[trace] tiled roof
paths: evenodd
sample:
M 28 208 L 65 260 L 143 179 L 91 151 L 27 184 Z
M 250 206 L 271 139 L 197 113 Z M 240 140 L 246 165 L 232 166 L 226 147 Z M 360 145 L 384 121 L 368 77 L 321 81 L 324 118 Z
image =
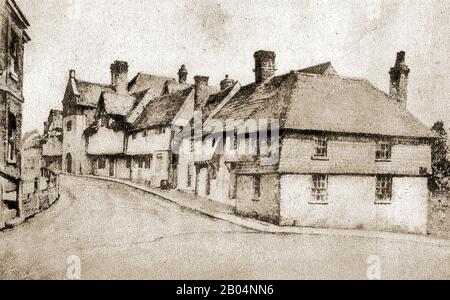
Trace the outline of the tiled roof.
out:
M 122 95 L 117 93 L 109 92 L 102 93 L 102 98 L 104 102 L 106 112 L 111 115 L 116 115 L 125 116 L 132 109 L 135 102 L 135 97 L 127 95 Z
M 109 85 L 89 82 L 76 79 L 75 80 L 76 89 L 75 94 L 79 96 L 78 104 L 80 105 L 92 107 L 97 107 L 98 102 L 100 98 L 101 92 L 114 92 L 113 88 Z
M 229 87 L 216 93 L 210 95 L 207 100 L 203 108 L 203 121 L 205 121 L 210 115 L 224 100 L 233 90 L 238 83 L 237 81 L 236 83 Z
M 130 94 L 150 89 L 154 97 L 157 97 L 161 95 L 165 84 L 168 81 L 174 81 L 175 79 L 173 78 L 142 73 L 138 73 L 130 82 L 128 86 L 128 90 Z
M 252 84 L 242 87 L 238 93 L 216 114 L 215 118 L 225 121 L 231 119 L 239 120 L 254 119 L 279 119 L 282 127 L 287 129 L 321 131 L 347 133 L 355 133 L 409 137 L 435 137 L 430 130 L 408 111 L 403 108 L 393 99 L 370 84 L 367 80 L 346 78 L 335 76 L 325 76 L 306 74 L 298 72 L 291 73 L 275 77 L 261 85 Z
M 155 126 L 165 126 L 170 124 L 176 116 L 182 107 L 186 100 L 193 91 L 193 87 L 190 87 L 183 90 L 156 98 L 151 99 L 145 107 L 140 115 L 134 123 L 133 126 L 134 129 L 143 129 Z

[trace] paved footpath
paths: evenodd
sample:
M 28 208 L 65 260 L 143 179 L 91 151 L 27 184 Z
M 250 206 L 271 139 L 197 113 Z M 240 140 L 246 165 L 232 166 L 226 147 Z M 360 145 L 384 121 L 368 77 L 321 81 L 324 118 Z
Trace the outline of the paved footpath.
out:
M 0 233 L 0 279 L 65 279 L 68 267 L 67 260 L 71 255 L 81 258 L 81 279 L 366 279 L 368 267 L 376 265 L 383 279 L 450 279 L 450 248 L 446 243 L 425 242 L 419 239 L 391 239 L 372 236 L 289 234 L 272 233 L 246 228 L 187 209 L 144 191 L 117 183 L 90 178 L 62 177 L 61 183 L 62 197 L 50 210 L 39 215 L 20 226 Z

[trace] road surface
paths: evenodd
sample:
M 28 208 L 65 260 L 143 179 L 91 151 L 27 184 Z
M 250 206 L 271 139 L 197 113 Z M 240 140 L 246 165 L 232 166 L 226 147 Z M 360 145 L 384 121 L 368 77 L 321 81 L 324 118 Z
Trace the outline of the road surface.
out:
M 187 210 L 139 191 L 118 184 L 90 179 L 65 177 L 61 181 L 62 197 L 51 209 L 35 217 L 22 226 L 0 233 L 0 279 L 65 279 L 79 276 L 83 279 L 338 279 L 367 279 L 367 274 L 372 278 L 393 279 L 450 279 L 450 248 L 414 242 L 389 241 L 371 238 L 265 234 L 244 229 L 232 224 L 210 218 Z

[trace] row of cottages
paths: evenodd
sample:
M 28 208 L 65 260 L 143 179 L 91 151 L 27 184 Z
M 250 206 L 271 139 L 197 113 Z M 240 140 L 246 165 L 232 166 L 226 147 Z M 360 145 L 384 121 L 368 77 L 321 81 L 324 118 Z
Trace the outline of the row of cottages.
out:
M 24 60 L 25 46 L 30 40 L 27 30 L 30 25 L 27 19 L 17 4 L 15 0 L 0 0 L 0 142 L 0 229 L 4 227 L 5 223 L 16 217 L 20 213 L 21 205 L 19 200 L 20 192 L 21 168 L 21 155 L 20 151 L 21 145 L 22 109 L 24 101 L 23 90 Z
M 410 70 L 405 63 L 405 52 L 398 53 L 396 63 L 390 72 L 391 86 L 389 95 L 377 89 L 368 80 L 339 76 L 332 65 L 328 63 L 276 76 L 275 52 L 259 51 L 255 53 L 255 82 L 241 87 L 237 85 L 229 88 L 229 95 L 223 95 L 222 103 L 212 111 L 198 110 L 189 130 L 185 130 L 181 142 L 179 164 L 179 189 L 196 193 L 201 196 L 233 206 L 238 214 L 272 222 L 280 225 L 377 230 L 400 231 L 425 234 L 427 230 L 427 206 L 428 196 L 427 179 L 431 171 L 431 142 L 436 136 L 407 110 L 407 84 Z
M 110 109 L 109 105 L 115 105 L 112 101 L 119 101 L 119 107 L 114 107 L 107 127 L 111 127 L 113 120 L 116 126 L 127 126 L 126 119 L 132 120 L 136 116 L 132 113 L 126 115 L 127 103 L 136 110 L 142 109 L 143 103 L 149 99 L 160 96 L 165 86 L 169 86 L 176 79 L 143 73 L 138 73 L 132 80 L 128 82 L 128 63 L 121 61 L 116 61 L 111 66 L 111 84 L 101 84 L 77 79 L 75 70 L 69 71 L 69 77 L 63 101 L 63 126 L 62 163 L 64 172 L 76 174 L 93 174 L 92 162 L 88 155 L 88 136 L 84 132 L 89 128 L 88 132 L 90 133 L 94 124 L 98 122 L 101 111 L 98 106 L 101 98 L 105 105 L 105 109 Z M 91 146 L 91 152 L 93 156 L 103 154 L 117 156 L 119 151 L 123 153 L 123 147 L 117 152 L 117 143 L 123 146 L 124 139 L 117 130 L 113 130 L 111 138 L 107 138 L 106 143 L 101 142 L 98 149 Z
M 178 73 L 179 77 L 178 82 L 172 80 L 166 81 L 158 96 L 145 90 L 131 95 L 123 93 L 111 92 L 101 92 L 93 124 L 84 132 L 87 142 L 87 154 L 92 166 L 93 175 L 114 177 L 128 180 L 154 187 L 159 187 L 163 184 L 167 187 L 176 188 L 179 181 L 179 158 L 178 147 L 175 142 L 177 136 L 189 123 L 194 113 L 195 107 L 211 107 L 216 105 L 217 96 L 224 92 L 208 84 L 209 78 L 205 76 L 194 76 L 195 83 L 187 84 L 187 70 L 183 65 Z

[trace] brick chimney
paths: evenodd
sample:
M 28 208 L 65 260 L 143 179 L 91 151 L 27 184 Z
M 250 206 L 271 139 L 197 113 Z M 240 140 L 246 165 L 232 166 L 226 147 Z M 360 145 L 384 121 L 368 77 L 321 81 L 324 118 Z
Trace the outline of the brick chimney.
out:
M 408 78 L 410 71 L 409 67 L 405 64 L 405 51 L 397 52 L 397 56 L 395 65 L 390 71 L 390 96 L 394 98 L 405 108 L 407 107 L 408 85 Z
M 179 83 L 184 84 L 187 82 L 188 71 L 187 70 L 185 65 L 182 65 L 178 72 L 179 79 Z
M 208 85 L 209 77 L 205 76 L 201 76 L 199 75 L 194 77 L 195 83 L 194 87 L 195 89 L 195 108 L 197 109 L 203 107 L 209 95 L 209 90 Z
M 229 75 L 226 75 L 224 81 L 223 79 L 220 83 L 221 90 L 224 90 L 234 85 L 235 83 L 235 81 L 229 78 Z
M 124 61 L 116 61 L 110 66 L 111 72 L 111 83 L 113 87 L 116 92 L 122 94 L 126 94 L 128 91 L 128 63 Z
M 276 69 L 276 62 L 275 64 L 276 54 L 271 51 L 260 50 L 260 51 L 255 52 L 254 56 L 255 62 L 255 70 L 254 68 L 255 76 L 255 83 L 261 83 L 275 75 Z
M 69 78 L 71 79 L 75 79 L 76 77 L 76 71 L 72 69 L 69 71 Z

